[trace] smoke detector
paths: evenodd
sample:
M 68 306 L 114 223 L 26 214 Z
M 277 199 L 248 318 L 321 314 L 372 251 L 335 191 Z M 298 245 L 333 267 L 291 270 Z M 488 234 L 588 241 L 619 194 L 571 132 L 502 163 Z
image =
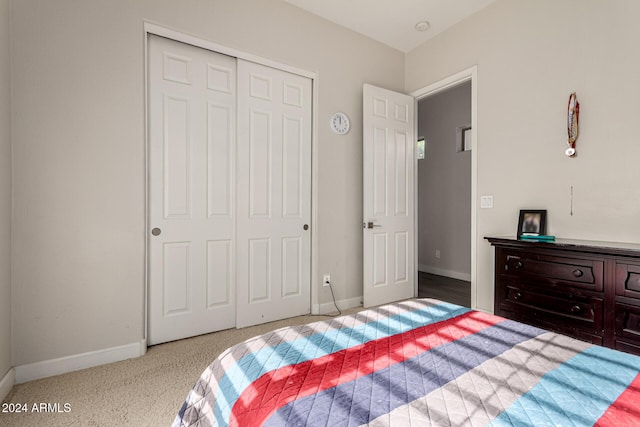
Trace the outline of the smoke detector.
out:
M 415 24 L 415 29 L 418 31 L 422 32 L 426 31 L 430 29 L 430 23 L 427 21 L 420 21 Z

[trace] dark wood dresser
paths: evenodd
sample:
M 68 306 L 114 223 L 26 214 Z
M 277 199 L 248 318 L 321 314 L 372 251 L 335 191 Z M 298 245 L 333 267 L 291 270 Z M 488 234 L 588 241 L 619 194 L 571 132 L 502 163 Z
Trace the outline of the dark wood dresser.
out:
M 521 241 L 513 237 L 486 237 L 495 248 L 495 314 L 558 332 L 597 344 L 640 355 L 640 245 L 619 243 L 559 239 L 554 242 L 539 242 Z

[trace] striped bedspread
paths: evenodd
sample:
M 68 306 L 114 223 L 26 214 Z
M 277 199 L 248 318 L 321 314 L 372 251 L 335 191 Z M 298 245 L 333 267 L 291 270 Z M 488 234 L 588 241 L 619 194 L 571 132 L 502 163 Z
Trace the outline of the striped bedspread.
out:
M 594 345 L 503 318 L 435 300 L 421 299 L 393 304 L 326 321 L 282 329 L 245 341 L 225 351 L 206 369 L 191 391 L 174 422 L 174 426 L 443 426 L 589 426 L 593 425 L 640 426 L 640 358 Z

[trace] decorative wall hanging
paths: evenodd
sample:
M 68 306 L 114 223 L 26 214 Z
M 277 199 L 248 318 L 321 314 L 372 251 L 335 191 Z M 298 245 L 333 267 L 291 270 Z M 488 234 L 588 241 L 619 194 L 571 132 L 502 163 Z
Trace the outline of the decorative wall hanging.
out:
M 568 103 L 567 123 L 568 127 L 568 138 L 567 142 L 570 147 L 566 149 L 565 154 L 570 157 L 574 157 L 576 154 L 575 144 L 578 136 L 579 105 L 576 97 L 576 93 L 575 92 L 570 95 Z

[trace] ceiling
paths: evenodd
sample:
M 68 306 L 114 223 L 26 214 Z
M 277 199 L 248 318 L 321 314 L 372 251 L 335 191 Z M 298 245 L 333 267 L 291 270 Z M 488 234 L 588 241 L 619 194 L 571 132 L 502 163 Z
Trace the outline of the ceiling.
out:
M 406 53 L 453 25 L 459 22 L 490 4 L 496 0 L 284 0 L 289 3 L 328 20 L 390 46 Z M 431 27 L 426 31 L 421 32 L 416 30 L 415 26 L 420 21 L 427 21 Z

